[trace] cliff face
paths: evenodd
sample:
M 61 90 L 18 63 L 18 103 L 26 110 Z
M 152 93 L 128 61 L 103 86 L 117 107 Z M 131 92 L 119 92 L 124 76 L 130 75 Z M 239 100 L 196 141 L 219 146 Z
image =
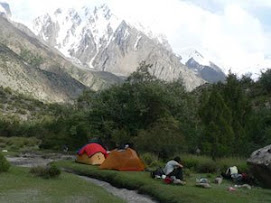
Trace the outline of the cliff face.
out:
M 163 80 L 170 81 L 181 78 L 188 90 L 190 90 L 202 84 L 205 81 L 181 63 L 179 59 L 172 51 L 166 40 L 161 41 L 157 38 L 150 37 L 142 31 L 113 15 L 108 7 L 104 5 L 100 7 L 92 10 L 85 7 L 78 11 L 73 9 L 65 10 L 57 9 L 54 14 L 41 16 L 35 20 L 32 28 L 36 34 L 51 46 L 55 47 L 74 62 L 89 69 L 101 71 L 105 71 L 122 76 L 127 76 L 136 70 L 140 62 L 144 61 L 148 64 L 153 64 L 151 72 L 157 77 Z
M 78 67 L 68 60 L 61 54 L 57 50 L 50 47 L 41 41 L 29 30 L 24 26 L 17 23 L 13 23 L 6 18 L 0 16 L 0 78 L 1 76 L 0 85 L 4 87 L 8 87 L 21 93 L 26 94 L 43 101 L 54 102 L 68 102 L 80 95 L 84 89 L 89 88 L 95 90 L 104 88 L 115 82 L 120 82 L 120 78 L 108 73 L 111 80 L 107 83 L 107 78 L 89 70 L 86 70 Z

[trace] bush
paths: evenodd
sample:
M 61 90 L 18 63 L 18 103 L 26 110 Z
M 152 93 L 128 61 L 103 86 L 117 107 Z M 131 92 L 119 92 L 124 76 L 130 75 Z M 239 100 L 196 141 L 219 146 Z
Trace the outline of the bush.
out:
M 6 159 L 3 154 L 0 153 L 0 172 L 7 172 L 9 170 L 10 166 L 10 164 Z
M 249 170 L 248 166 L 245 159 L 239 158 L 227 157 L 229 158 L 222 158 L 218 160 L 217 161 L 218 169 L 219 167 L 220 172 L 225 172 L 229 167 L 233 166 L 237 166 L 239 172 L 246 172 L 246 174 Z
M 177 120 L 172 117 L 167 117 L 159 119 L 157 121 L 153 123 L 145 130 L 140 130 L 137 137 L 134 139 L 136 147 L 139 151 L 146 151 L 151 152 L 158 155 L 159 158 L 162 158 L 167 159 L 172 156 L 176 153 L 181 152 L 185 145 L 184 138 L 184 137 L 180 132 L 179 123 Z
M 190 169 L 186 168 L 183 169 L 184 176 L 189 177 L 191 176 L 191 173 Z
M 31 173 L 37 176 L 45 178 L 54 178 L 58 177 L 61 173 L 61 170 L 58 168 L 53 164 L 47 167 L 44 167 L 40 166 L 34 167 L 30 169 L 30 173 Z
M 159 167 L 164 167 L 165 163 L 161 162 L 163 161 L 158 160 L 158 156 L 154 154 L 150 153 L 146 152 L 148 153 L 143 153 L 140 157 L 143 162 L 144 162 L 145 166 L 149 168 L 150 169 L 155 169 Z
M 55 166 L 57 165 L 51 165 L 48 169 L 49 178 L 50 177 L 54 178 L 52 177 L 57 177 L 61 174 L 61 170 L 60 169 Z
M 181 157 L 183 164 L 185 168 L 189 168 L 191 170 L 195 172 L 207 172 L 208 174 L 209 170 L 209 169 L 205 168 L 209 166 L 209 167 L 211 167 L 210 171 L 211 170 L 213 170 L 213 166 L 209 163 L 213 163 L 212 159 L 210 157 L 204 156 L 199 156 L 187 154 L 183 154 L 185 155 L 181 155 Z
M 149 166 L 154 162 L 158 160 L 158 157 L 155 155 L 151 153 L 145 153 L 140 156 L 140 157 L 147 167 L 148 166 Z
M 202 173 L 212 173 L 217 172 L 217 165 L 214 161 L 210 160 L 209 161 L 202 163 L 198 166 L 197 172 Z
M 0 137 L 0 140 L 1 146 L 5 147 L 9 150 L 11 150 L 16 151 L 20 149 L 21 150 L 26 148 L 27 149 L 36 149 L 40 143 L 41 141 L 38 139 L 34 137 L 17 137 L 13 136 L 15 137 Z

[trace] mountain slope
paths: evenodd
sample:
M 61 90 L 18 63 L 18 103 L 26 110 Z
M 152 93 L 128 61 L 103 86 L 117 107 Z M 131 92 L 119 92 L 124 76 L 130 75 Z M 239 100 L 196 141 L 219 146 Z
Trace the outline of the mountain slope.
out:
M 69 101 L 80 95 L 82 91 L 88 87 L 94 90 L 104 88 L 110 85 L 103 77 L 101 77 L 96 73 L 92 73 L 91 71 L 82 69 L 76 66 L 69 61 L 56 50 L 51 48 L 37 39 L 33 33 L 24 26 L 20 24 L 11 22 L 6 18 L 0 16 L 0 33 L 1 55 L 1 78 L 0 85 L 4 87 L 8 86 L 19 92 L 29 94 L 34 97 L 44 101 L 57 102 L 62 102 Z M 111 74 L 109 75 L 112 78 L 111 83 L 120 82 L 119 78 Z
M 64 10 L 58 9 L 52 14 L 46 14 L 40 17 L 35 20 L 32 28 L 36 34 L 51 46 L 55 47 L 63 53 L 66 57 L 70 57 L 73 62 L 80 64 L 89 69 L 93 69 L 101 71 L 107 71 L 117 75 L 126 76 L 135 71 L 139 63 L 143 61 L 153 65 L 151 72 L 160 79 L 171 81 L 175 79 L 182 78 L 187 89 L 190 90 L 204 83 L 204 81 L 196 75 L 179 61 L 178 57 L 171 51 L 167 44 L 161 44 L 158 39 L 152 38 L 140 31 L 123 20 L 119 19 L 111 13 L 110 9 L 105 5 L 93 10 L 85 7 L 77 11 L 73 9 Z
M 225 80 L 226 76 L 222 69 L 206 58 L 200 53 L 196 50 L 193 49 L 189 49 L 184 51 L 181 55 L 181 61 L 188 67 L 205 80 L 211 83 L 213 83 Z
M 37 67 L 30 64 L 28 60 L 23 58 L 21 54 L 27 48 L 26 44 L 28 36 L 25 35 L 15 28 L 4 18 L 0 17 L 0 34 L 1 38 L 0 43 L 0 68 L 1 76 L 0 85 L 4 87 L 9 87 L 19 92 L 30 95 L 41 100 L 46 101 L 64 102 L 73 98 L 77 97 L 86 87 L 79 82 L 74 79 L 64 72 L 59 71 L 47 71 Z M 41 46 L 38 42 L 32 39 L 33 43 L 37 46 Z M 32 47 L 31 52 L 32 50 L 34 54 L 34 49 Z

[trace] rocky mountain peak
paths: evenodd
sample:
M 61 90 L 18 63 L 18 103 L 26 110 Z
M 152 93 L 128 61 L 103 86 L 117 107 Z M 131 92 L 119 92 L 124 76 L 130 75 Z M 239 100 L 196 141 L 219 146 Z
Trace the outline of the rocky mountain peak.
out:
M 187 82 L 186 86 L 190 90 L 204 82 L 182 64 L 177 57 L 172 51 L 166 39 L 162 36 L 158 37 L 152 36 L 144 31 L 144 29 L 138 29 L 129 22 L 114 15 L 106 4 L 93 9 L 86 7 L 76 10 L 72 9 L 66 10 L 56 10 L 55 15 L 49 14 L 50 18 L 45 15 L 36 19 L 33 25 L 33 29 L 37 35 L 47 42 L 51 46 L 56 48 L 79 65 L 99 71 L 105 71 L 122 76 L 126 76 L 135 71 L 139 63 L 143 61 L 153 65 L 152 73 L 159 78 L 164 80 L 171 81 L 180 77 L 187 77 L 190 79 L 182 79 Z
M 186 66 L 192 70 L 198 75 L 208 82 L 213 83 L 220 81 L 224 81 L 226 77 L 225 73 L 222 70 L 222 69 L 212 62 L 206 57 L 198 51 L 193 49 L 186 49 L 181 56 L 181 60 Z
M 5 17 L 10 18 L 11 16 L 11 11 L 8 3 L 4 2 L 0 2 L 0 15 Z
M 62 13 L 62 9 L 60 8 L 58 8 L 54 13 L 54 15 L 58 15 Z
M 101 17 L 107 20 L 108 20 L 112 17 L 112 13 L 108 6 L 105 4 L 102 5 L 94 8 L 93 15 L 97 18 Z

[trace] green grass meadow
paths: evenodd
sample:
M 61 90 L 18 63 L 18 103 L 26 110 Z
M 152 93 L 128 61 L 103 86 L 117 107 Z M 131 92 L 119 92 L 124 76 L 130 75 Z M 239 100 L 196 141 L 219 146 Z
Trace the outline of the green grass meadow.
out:
M 35 176 L 29 173 L 29 168 L 16 167 L 12 166 L 8 172 L 2 173 L 0 175 L 0 202 L 19 203 L 30 203 L 34 202 L 59 203 L 104 203 L 108 202 L 113 203 L 119 203 L 124 202 L 103 189 L 84 180 L 72 174 L 62 172 L 58 178 L 50 179 L 46 179 Z
M 195 186 L 195 179 L 199 177 L 207 177 L 210 181 L 215 178 L 215 174 L 205 174 L 193 173 L 188 177 L 186 177 L 187 184 L 185 186 L 175 185 L 167 185 L 162 180 L 150 178 L 149 172 L 123 172 L 111 170 L 101 170 L 96 166 L 80 164 L 70 161 L 61 161 L 55 164 L 59 167 L 64 168 L 72 171 L 78 174 L 96 178 L 110 182 L 113 186 L 122 187 L 130 189 L 135 189 L 142 193 L 150 195 L 160 202 L 167 203 L 238 203 L 261 203 L 265 202 L 267 203 L 271 202 L 271 190 L 265 189 L 258 187 L 254 187 L 250 190 L 242 188 L 239 188 L 235 191 L 229 192 L 227 188 L 234 185 L 232 182 L 223 180 L 222 185 L 211 184 L 211 189 L 199 188 Z

